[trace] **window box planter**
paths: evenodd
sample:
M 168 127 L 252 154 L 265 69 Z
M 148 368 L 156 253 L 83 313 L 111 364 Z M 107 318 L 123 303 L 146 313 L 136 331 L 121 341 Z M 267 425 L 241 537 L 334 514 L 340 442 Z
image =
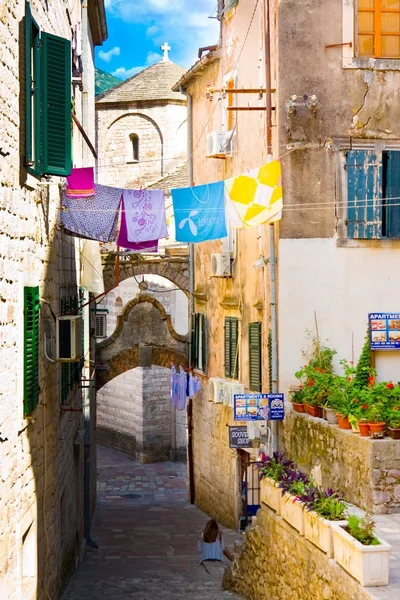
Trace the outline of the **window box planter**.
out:
M 304 532 L 305 538 L 311 541 L 315 545 L 328 555 L 329 559 L 333 557 L 333 541 L 332 524 L 346 525 L 347 521 L 346 520 L 336 521 L 332 521 L 325 519 L 313 511 L 304 510 Z
M 304 511 L 305 513 L 304 505 L 297 497 L 287 493 L 285 493 L 281 499 L 281 516 L 293 527 L 301 534 L 299 535 L 304 535 Z
M 292 401 L 292 403 L 294 411 L 300 413 L 305 413 L 304 404 L 302 404 L 296 403 Z
M 388 585 L 389 579 L 389 559 L 391 547 L 388 543 L 378 537 L 380 544 L 376 546 L 367 546 L 360 543 L 347 532 L 343 528 L 339 523 L 332 523 L 334 554 L 335 561 L 340 565 L 364 587 L 381 586 Z
M 322 407 L 317 406 L 313 406 L 306 404 L 304 404 L 305 412 L 311 416 L 314 417 L 319 418 L 323 418 L 323 412 Z
M 389 435 L 392 439 L 396 439 L 396 440 L 400 439 L 400 428 L 393 428 L 389 427 L 388 429 Z
M 263 502 L 275 511 L 277 515 L 281 515 L 281 510 L 282 490 L 278 488 L 276 483 L 271 477 L 266 477 L 260 480 L 260 496 L 261 502 Z

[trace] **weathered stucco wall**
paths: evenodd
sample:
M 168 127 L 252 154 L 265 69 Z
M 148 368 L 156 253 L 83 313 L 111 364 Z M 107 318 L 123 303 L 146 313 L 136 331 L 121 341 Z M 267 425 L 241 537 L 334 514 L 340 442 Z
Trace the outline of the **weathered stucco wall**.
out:
M 349 502 L 375 514 L 383 514 L 389 512 L 400 512 L 400 442 L 391 439 L 375 440 L 355 434 L 350 430 L 341 430 L 336 426 L 329 425 L 326 421 L 291 411 L 288 404 L 285 419 L 280 428 L 280 450 L 285 452 L 304 472 L 312 475 L 316 482 L 326 488 L 338 489 Z
M 250 600 L 370 600 L 371 597 L 367 590 L 363 588 L 334 561 L 330 559 L 314 545 L 296 532 L 289 524 L 264 505 L 258 512 L 255 526 L 245 533 L 242 549 L 235 556 L 234 563 L 225 572 L 224 587 L 234 590 Z
M 339 373 L 338 360 L 342 358 L 357 361 L 364 343 L 369 311 L 397 311 L 399 291 L 397 276 L 400 249 L 373 247 L 348 249 L 336 247 L 335 239 L 283 239 L 279 244 L 280 269 L 279 274 L 279 345 L 280 389 L 284 391 L 298 383 L 294 374 L 305 361 L 301 351 L 310 347 L 306 332 L 314 329 L 316 313 L 321 340 L 338 352 L 335 363 Z M 376 368 L 380 379 L 397 381 L 400 365 L 400 352 L 376 352 Z M 352 356 L 352 343 L 354 347 L 354 356 Z

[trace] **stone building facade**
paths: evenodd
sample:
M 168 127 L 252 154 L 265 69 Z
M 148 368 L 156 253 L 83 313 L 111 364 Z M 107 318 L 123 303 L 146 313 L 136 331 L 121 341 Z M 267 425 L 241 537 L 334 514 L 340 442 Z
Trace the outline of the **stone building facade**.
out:
M 63 152 L 64 142 L 68 148 L 71 131 L 70 107 L 72 95 L 77 118 L 94 141 L 94 45 L 102 44 L 107 35 L 103 0 L 89 0 L 85 5 L 60 2 L 5 0 L 0 5 L 0 38 L 1 42 L 0 81 L 1 160 L 0 164 L 0 352 L 2 371 L 0 392 L 0 597 L 9 600 L 45 598 L 58 598 L 84 549 L 84 529 L 90 532 L 90 517 L 94 510 L 96 469 L 94 445 L 95 392 L 86 391 L 86 415 L 92 418 L 91 431 L 87 429 L 84 448 L 81 377 L 79 363 L 60 365 L 55 359 L 55 318 L 72 311 L 88 294 L 79 288 L 80 278 L 79 241 L 64 235 L 59 228 L 60 183 L 64 180 L 55 174 L 54 161 L 59 163 L 59 172 L 66 171 L 71 154 Z M 25 99 L 32 89 L 34 106 L 39 106 L 45 89 L 52 97 L 46 116 L 50 132 L 54 126 L 52 108 L 58 106 L 58 132 L 63 135 L 61 145 L 52 157 L 36 154 L 37 147 L 30 126 L 43 141 L 41 151 L 55 150 Z M 36 66 L 25 61 L 25 39 L 35 53 L 43 47 L 35 42 L 39 37 L 47 47 L 47 75 L 33 90 L 31 81 Z M 71 78 L 70 60 L 72 35 L 79 22 L 82 26 L 82 54 L 80 58 L 83 71 L 72 87 L 67 85 Z M 76 166 L 93 165 L 94 160 L 75 125 L 72 134 L 73 161 Z M 90 376 L 89 312 L 85 311 L 85 349 L 87 353 L 82 372 Z M 65 85 L 65 114 L 52 85 L 58 77 Z M 51 43 L 57 44 L 66 62 L 58 64 L 57 74 L 51 71 L 55 50 Z
M 185 162 L 186 154 L 186 131 L 187 105 L 186 97 L 178 92 L 172 92 L 172 86 L 184 71 L 181 67 L 166 58 L 142 71 L 96 98 L 96 122 L 98 159 L 97 170 L 97 181 L 102 184 L 119 186 L 124 188 L 138 186 L 146 187 L 170 173 Z

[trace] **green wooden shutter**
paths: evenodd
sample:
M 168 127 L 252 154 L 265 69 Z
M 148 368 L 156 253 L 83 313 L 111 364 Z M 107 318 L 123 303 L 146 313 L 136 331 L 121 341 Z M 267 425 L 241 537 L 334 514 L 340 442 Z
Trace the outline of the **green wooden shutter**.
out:
M 382 153 L 369 150 L 355 150 L 347 152 L 347 163 L 348 199 L 347 232 L 349 238 L 360 239 L 373 239 L 382 238 Z
M 39 322 L 40 310 L 39 287 L 25 287 L 24 290 L 24 400 L 24 416 L 30 416 L 38 404 L 39 396 Z
M 27 1 L 25 4 L 25 81 L 25 160 L 26 164 L 32 163 L 33 156 L 32 143 L 32 76 L 31 59 L 32 37 L 32 23 L 31 16 L 30 5 Z
M 249 323 L 249 389 L 252 391 L 261 392 L 261 367 L 262 363 L 261 358 L 261 323 L 257 322 Z
M 385 188 L 384 198 L 383 235 L 388 238 L 395 239 L 400 239 L 400 151 L 383 152 L 383 157 L 384 171 L 386 175 L 384 178 Z
M 228 317 L 226 317 L 224 323 L 224 361 L 225 377 L 231 377 L 231 350 L 230 352 L 231 346 L 231 319 Z
M 232 317 L 231 324 L 231 344 L 230 348 L 231 362 L 231 373 L 230 377 L 234 379 L 238 379 L 239 367 L 239 347 L 238 324 L 238 319 Z
M 42 173 L 51 175 L 66 176 L 70 174 L 72 167 L 71 149 L 72 145 L 71 114 L 71 41 L 48 33 L 42 33 L 41 64 L 42 110 Z
M 24 66 L 25 110 L 25 164 L 29 172 L 36 176 L 41 176 L 40 150 L 41 146 L 40 135 L 41 128 L 40 77 L 40 30 L 31 13 L 30 5 L 27 1 L 25 4 L 25 54 Z
M 203 372 L 207 372 L 207 324 L 206 317 L 205 313 L 200 315 L 201 322 L 201 326 L 202 346 L 202 368 Z

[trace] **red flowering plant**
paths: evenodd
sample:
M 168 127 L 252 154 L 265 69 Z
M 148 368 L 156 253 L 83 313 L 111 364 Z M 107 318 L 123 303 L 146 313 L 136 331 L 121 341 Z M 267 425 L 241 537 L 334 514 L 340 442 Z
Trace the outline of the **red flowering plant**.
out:
M 368 418 L 375 420 L 385 421 L 386 424 L 389 424 L 392 418 L 397 415 L 393 415 L 393 409 L 396 407 L 400 407 L 400 387 L 399 383 L 395 384 L 392 382 L 380 382 L 370 387 L 370 397 L 371 399 L 369 411 L 367 417 Z M 394 411 L 395 414 L 398 411 Z
M 345 360 L 341 360 L 340 363 L 344 373 L 335 377 L 334 385 L 331 392 L 327 405 L 331 408 L 335 410 L 344 417 L 355 416 L 359 408 L 364 402 L 363 390 L 360 390 L 356 377 L 356 368 Z
M 326 403 L 334 384 L 336 376 L 333 372 L 332 359 L 336 352 L 328 347 L 320 346 L 318 338 L 313 341 L 313 346 L 307 363 L 295 373 L 296 378 L 301 381 L 302 398 L 304 403 L 313 406 L 324 406 Z

